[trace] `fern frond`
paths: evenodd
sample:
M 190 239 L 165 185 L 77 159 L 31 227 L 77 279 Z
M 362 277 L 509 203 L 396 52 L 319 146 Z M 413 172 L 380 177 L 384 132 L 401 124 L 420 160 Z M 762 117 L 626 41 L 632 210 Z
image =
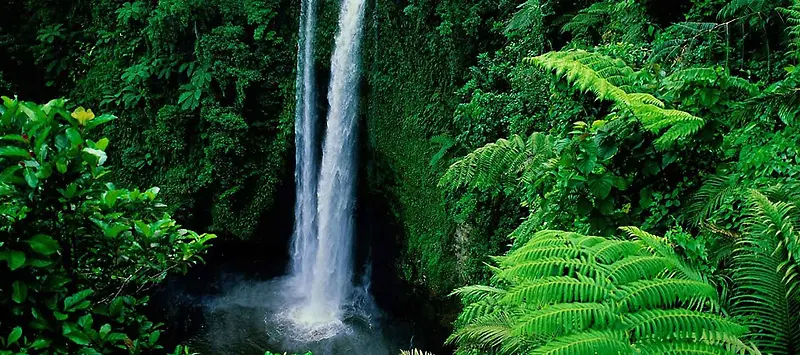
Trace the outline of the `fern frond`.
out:
M 559 337 L 549 342 L 545 345 L 537 348 L 530 352 L 531 355 L 563 355 L 586 354 L 622 354 L 631 353 L 633 347 L 628 343 L 624 333 L 616 331 L 588 331 Z
M 780 201 L 776 202 L 771 201 L 761 193 L 756 190 L 751 190 L 748 198 L 750 215 L 751 219 L 749 222 L 752 232 L 778 239 L 777 248 L 785 247 L 789 258 L 797 260 L 796 256 L 799 251 L 798 244 L 798 233 L 793 221 L 789 217 L 795 208 L 793 204 Z
M 590 248 L 593 256 L 603 263 L 608 264 L 615 262 L 627 255 L 635 255 L 641 250 L 642 246 L 638 243 L 629 241 L 613 240 L 607 240 Z
M 594 53 L 579 50 L 575 51 L 551 52 L 525 60 L 549 71 L 555 71 L 557 77 L 562 77 L 581 92 L 591 91 L 600 99 L 629 104 L 629 98 L 626 92 L 618 87 L 622 85 L 629 84 L 628 80 L 634 76 L 634 71 L 620 60 Z M 613 82 L 600 75 L 600 71 L 606 70 L 610 67 L 617 67 L 619 72 L 630 73 L 623 77 L 623 81 Z
M 498 348 L 512 337 L 511 333 L 512 331 L 511 326 L 514 322 L 511 317 L 505 312 L 501 311 L 480 317 L 476 319 L 468 325 L 454 332 L 445 342 L 449 344 L 460 343 L 468 343 L 481 344 L 481 347 L 485 349 Z
M 433 353 L 424 351 L 417 349 L 414 349 L 410 350 L 402 350 L 400 354 L 401 355 L 434 355 Z
M 698 298 L 713 300 L 717 298 L 717 293 L 715 288 L 707 283 L 693 280 L 671 279 L 654 279 L 636 281 L 620 286 L 621 294 L 618 301 L 618 306 L 622 309 L 628 311 L 632 311 L 645 308 L 659 308 L 672 307 L 693 301 Z
M 561 275 L 573 276 L 578 273 L 590 277 L 594 277 L 598 270 L 596 265 L 589 265 L 585 262 L 581 260 L 555 257 L 556 258 L 545 258 L 538 260 L 521 263 L 502 270 L 496 277 L 501 280 L 517 280 L 521 278 L 531 278 Z
M 505 308 L 501 305 L 496 300 L 492 298 L 487 298 L 482 300 L 471 303 L 464 307 L 464 308 L 458 317 L 458 321 L 464 324 L 472 323 L 476 320 L 503 310 Z
M 569 245 L 564 246 L 561 242 L 552 246 L 542 246 L 535 244 L 503 257 L 499 257 L 493 258 L 499 265 L 504 266 L 515 265 L 527 261 L 540 259 L 544 258 L 555 257 L 576 258 L 582 255 L 586 255 L 588 251 L 585 249 Z
M 773 217 L 780 219 L 780 208 L 775 206 L 769 207 L 765 197 L 755 192 L 751 192 L 749 209 L 753 217 L 748 222 L 748 228 L 737 243 L 733 259 L 733 279 L 735 287 L 732 299 L 732 314 L 742 317 L 750 331 L 746 338 L 752 341 L 766 353 L 779 354 L 792 354 L 800 351 L 800 330 L 797 326 L 800 322 L 800 293 L 798 293 L 796 277 L 786 276 L 795 273 L 793 265 L 787 265 L 788 254 L 780 246 L 783 237 L 775 234 L 785 234 L 780 222 L 772 221 Z
M 534 133 L 526 140 L 516 134 L 507 139 L 500 139 L 476 150 L 452 164 L 440 179 L 439 186 L 450 189 L 455 189 L 467 186 L 482 188 L 499 184 L 507 180 L 515 181 L 524 170 L 537 169 L 548 159 L 553 156 L 552 145 L 548 136 L 540 133 Z
M 724 19 L 731 18 L 738 15 L 756 13 L 771 10 L 770 5 L 774 4 L 769 0 L 730 0 L 717 14 L 717 18 Z
M 725 204 L 729 204 L 731 199 L 736 197 L 739 193 L 738 177 L 735 175 L 714 175 L 705 180 L 703 184 L 693 197 L 693 200 L 688 210 L 696 226 L 710 218 L 712 214 Z
M 689 338 L 698 338 L 703 335 L 716 333 L 729 334 L 735 337 L 742 336 L 748 329 L 732 321 L 713 314 L 692 311 L 684 309 L 672 309 L 668 310 L 652 309 L 625 315 L 624 323 L 627 327 L 626 331 L 630 332 L 635 340 L 667 339 L 678 336 Z
M 580 280 L 576 278 L 563 276 L 552 276 L 528 281 L 524 281 L 510 289 L 507 294 L 503 297 L 501 302 L 511 304 L 526 304 L 530 307 L 540 307 L 549 304 L 560 303 L 583 302 L 600 302 L 609 296 L 607 289 L 590 280 Z
M 493 297 L 500 296 L 504 295 L 507 291 L 506 290 L 489 286 L 479 285 L 473 285 L 471 286 L 465 286 L 457 289 L 450 293 L 449 296 L 459 296 L 467 302 L 477 302 L 485 299 L 488 297 Z
M 535 311 L 523 313 L 512 331 L 512 335 L 520 337 L 527 336 L 536 336 L 545 337 L 565 332 L 581 331 L 585 330 L 591 326 L 604 326 L 614 320 L 615 315 L 606 304 L 582 302 L 580 303 L 562 303 L 544 307 Z
M 539 0 L 528 0 L 520 5 L 519 5 L 518 10 L 513 16 L 507 25 L 505 30 L 507 34 L 514 31 L 524 30 L 535 31 L 541 24 L 542 18 L 541 5 Z
M 660 256 L 654 256 L 630 256 L 616 262 L 610 266 L 608 275 L 609 279 L 618 284 L 625 284 L 641 278 L 651 278 L 663 275 L 666 270 L 670 270 L 676 267 L 676 263 L 674 259 Z
M 706 282 L 707 278 L 703 274 L 692 268 L 682 261 L 675 251 L 666 239 L 646 232 L 636 227 L 629 226 L 619 228 L 627 233 L 632 237 L 635 237 L 656 255 L 668 258 L 675 263 L 675 270 L 679 271 L 679 277 L 686 278 L 692 280 Z
M 634 71 L 620 60 L 599 54 L 580 50 L 552 52 L 525 60 L 546 70 L 555 72 L 557 77 L 565 79 L 575 89 L 581 92 L 591 92 L 600 100 L 606 100 L 614 102 L 617 107 L 629 111 L 643 124 L 644 128 L 655 133 L 667 129 L 654 143 L 657 149 L 662 150 L 667 148 L 681 139 L 697 133 L 705 124 L 705 120 L 683 111 L 666 109 L 664 103 L 653 96 L 645 93 L 629 93 L 621 87 L 628 85 L 636 75 Z
M 637 344 L 636 347 L 642 355 L 661 355 L 665 354 L 680 355 L 728 355 L 742 353 L 741 351 L 733 351 L 722 346 L 699 343 L 686 341 L 687 342 L 674 342 L 660 342 Z M 751 354 L 756 352 L 747 352 Z
M 725 349 L 745 349 L 739 338 L 744 328 L 714 313 L 717 308 L 707 307 L 717 299 L 716 289 L 705 281 L 674 277 L 682 276 L 680 262 L 674 252 L 661 238 L 634 228 L 626 228 L 635 240 L 623 240 L 581 235 L 576 233 L 548 230 L 532 233 L 526 244 L 502 257 L 495 258 L 494 281 L 505 293 L 486 287 L 460 289 L 466 303 L 470 297 L 479 301 L 467 305 L 458 318 L 456 331 L 449 339 L 461 350 L 479 350 L 494 354 L 622 354 L 635 353 L 636 349 L 653 349 L 661 343 L 682 342 L 699 346 L 686 348 L 689 352 L 715 346 Z

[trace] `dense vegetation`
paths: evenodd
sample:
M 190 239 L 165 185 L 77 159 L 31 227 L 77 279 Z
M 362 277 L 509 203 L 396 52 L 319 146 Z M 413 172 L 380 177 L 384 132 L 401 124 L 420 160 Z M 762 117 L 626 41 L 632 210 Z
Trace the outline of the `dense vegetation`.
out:
M 165 279 L 169 273 L 185 272 L 187 267 L 198 262 L 214 235 L 199 234 L 182 228 L 166 213 L 157 187 L 146 190 L 117 188 L 108 178 L 110 170 L 105 164 L 109 138 L 97 138 L 98 127 L 116 118 L 111 115 L 95 116 L 92 111 L 79 107 L 70 113 L 66 110 L 64 100 L 53 100 L 43 106 L 3 97 L 4 104 L 0 109 L 0 140 L 0 162 L 3 168 L 0 178 L 0 234 L 0 258 L 3 278 L 0 282 L 0 352 L 6 354 L 45 353 L 68 354 L 100 354 L 123 350 L 135 355 L 162 349 L 158 342 L 162 330 L 141 313 L 148 302 L 147 290 Z
M 436 319 L 455 328 L 449 340 L 458 353 L 585 353 L 587 349 L 612 353 L 796 353 L 800 347 L 798 283 L 800 143 L 798 139 L 800 36 L 800 3 L 795 0 L 402 0 L 369 0 L 363 58 L 362 123 L 362 195 L 386 203 L 384 221 L 399 233 L 381 241 L 398 247 L 390 268 L 415 294 L 437 302 Z M 68 97 L 41 105 L 5 99 L 0 146 L 0 262 L 4 276 L 0 282 L 0 351 L 23 352 L 48 347 L 60 353 L 156 350 L 160 330 L 137 312 L 147 301 L 146 289 L 198 259 L 210 237 L 179 229 L 178 223 L 233 239 L 286 238 L 258 232 L 276 211 L 277 190 L 290 188 L 298 5 L 290 1 L 201 1 L 13 0 L 6 6 L 11 16 L 0 25 L 0 92 L 46 103 L 51 97 Z M 316 66 L 326 69 L 339 2 L 321 2 Z M 463 309 L 447 303 L 451 290 L 463 300 Z M 97 116 L 72 102 L 116 115 Z M 137 243 L 154 238 L 155 248 L 137 248 Z M 143 192 L 137 186 L 160 186 Z

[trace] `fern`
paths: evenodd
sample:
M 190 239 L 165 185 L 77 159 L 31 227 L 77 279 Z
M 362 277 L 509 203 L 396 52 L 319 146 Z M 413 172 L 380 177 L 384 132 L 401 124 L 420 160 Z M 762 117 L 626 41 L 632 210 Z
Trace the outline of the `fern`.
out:
M 466 305 L 457 323 L 457 328 L 448 341 L 457 345 L 459 351 L 477 350 L 497 354 L 580 354 L 587 353 L 610 354 L 657 353 L 692 354 L 713 353 L 758 353 L 739 340 L 747 328 L 716 314 L 708 307 L 696 309 L 689 306 L 711 304 L 717 301 L 716 289 L 701 278 L 693 279 L 680 270 L 682 263 L 660 238 L 633 228 L 626 228 L 635 239 L 623 240 L 581 235 L 576 233 L 549 230 L 533 233 L 524 245 L 502 257 L 495 258 L 496 266 L 492 269 L 497 287 L 473 286 L 456 290 Z M 658 350 L 673 349 L 664 353 Z
M 542 19 L 542 15 L 541 4 L 539 0 L 528 0 L 519 6 L 518 10 L 511 19 L 506 27 L 505 32 L 508 34 L 517 31 L 523 31 L 540 30 Z
M 653 63 L 676 61 L 688 53 L 692 53 L 695 48 L 700 44 L 704 34 L 709 34 L 714 35 L 714 31 L 725 30 L 725 25 L 713 22 L 679 22 L 667 28 L 664 32 L 675 38 L 672 38 L 661 41 L 657 41 L 654 45 L 650 60 Z
M 709 219 L 715 211 L 725 205 L 732 205 L 732 201 L 740 197 L 739 178 L 737 175 L 714 175 L 707 179 L 693 197 L 692 202 L 688 210 L 688 214 L 692 216 L 692 220 L 696 226 Z
M 526 140 L 516 134 L 508 139 L 501 139 L 478 149 L 450 166 L 439 182 L 439 186 L 454 189 L 466 186 L 473 186 L 481 188 L 485 188 L 505 183 L 516 184 L 523 172 L 537 169 L 546 161 L 555 155 L 550 137 L 541 133 L 535 133 Z
M 620 41 L 634 43 L 641 41 L 644 34 L 644 23 L 647 17 L 643 7 L 638 1 L 624 1 L 606 0 L 608 1 L 597 2 L 582 10 L 562 27 L 562 32 L 570 32 L 574 38 L 586 38 L 592 29 L 602 34 L 606 41 Z
M 797 326 L 800 322 L 800 300 L 797 287 L 796 266 L 791 263 L 787 264 L 788 254 L 780 245 L 784 243 L 785 238 L 794 238 L 786 213 L 787 206 L 772 204 L 764 195 L 751 190 L 749 198 L 750 210 L 749 226 L 738 243 L 734 255 L 733 279 L 735 284 L 732 313 L 742 318 L 752 332 L 746 337 L 756 343 L 760 349 L 767 353 L 778 354 L 793 354 L 800 350 L 800 330 Z
M 787 8 L 778 8 L 777 10 L 786 17 L 787 29 L 791 39 L 790 45 L 793 50 L 789 53 L 797 59 L 800 59 L 800 1 L 795 0 L 791 6 Z
M 401 351 L 400 355 L 435 355 L 432 353 L 428 352 L 417 349 L 414 349 L 410 350 L 405 350 Z
M 772 10 L 773 6 L 775 5 L 774 0 L 730 0 L 718 13 L 718 18 L 724 19 L 749 14 L 753 14 Z
M 689 137 L 699 131 L 705 124 L 704 120 L 686 112 L 672 109 L 665 109 L 665 104 L 648 93 L 629 93 L 633 88 L 632 83 L 636 76 L 635 72 L 620 60 L 611 58 L 600 54 L 578 50 L 572 51 L 552 52 L 526 60 L 546 70 L 554 71 L 558 77 L 562 77 L 576 89 L 582 92 L 592 92 L 598 99 L 612 101 L 618 109 L 629 113 L 638 119 L 646 129 L 656 133 L 664 131 L 654 143 L 657 149 L 665 149 L 685 137 Z

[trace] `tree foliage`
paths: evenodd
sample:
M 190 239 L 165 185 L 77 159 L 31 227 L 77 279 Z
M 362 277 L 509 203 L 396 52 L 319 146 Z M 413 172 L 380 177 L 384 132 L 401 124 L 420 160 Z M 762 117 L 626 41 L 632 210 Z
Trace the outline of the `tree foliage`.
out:
M 42 106 L 5 97 L 0 111 L 0 227 L 0 324 L 0 354 L 42 353 L 69 354 L 98 354 L 116 351 L 137 354 L 151 353 L 161 348 L 158 340 L 162 331 L 161 326 L 148 320 L 141 312 L 148 301 L 146 290 L 162 281 L 171 273 L 185 272 L 188 267 L 199 262 L 214 235 L 197 233 L 184 229 L 169 215 L 158 197 L 158 187 L 145 190 L 117 188 L 108 178 L 111 171 L 106 164 L 109 138 L 98 138 L 99 127 L 117 118 L 109 114 L 97 116 L 90 110 L 79 107 L 70 113 L 64 100 L 54 100 Z

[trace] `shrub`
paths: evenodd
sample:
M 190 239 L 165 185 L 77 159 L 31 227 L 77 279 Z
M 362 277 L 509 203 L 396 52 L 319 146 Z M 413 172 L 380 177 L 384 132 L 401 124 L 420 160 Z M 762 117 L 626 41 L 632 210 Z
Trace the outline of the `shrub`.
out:
M 147 353 L 160 348 L 158 341 L 162 330 L 138 311 L 149 301 L 144 291 L 162 281 L 170 272 L 184 272 L 189 266 L 203 260 L 199 257 L 209 246 L 207 242 L 216 236 L 182 229 L 164 210 L 156 188 L 145 190 L 117 188 L 108 178 L 110 170 L 104 165 L 109 139 L 95 137 L 95 128 L 115 118 L 111 115 L 95 116 L 92 111 L 79 107 L 70 114 L 63 99 L 39 105 L 4 97 L 0 110 L 0 261 L 0 354 L 19 354 L 49 349 L 49 353 L 66 354 L 105 354 L 124 350 L 131 354 Z

